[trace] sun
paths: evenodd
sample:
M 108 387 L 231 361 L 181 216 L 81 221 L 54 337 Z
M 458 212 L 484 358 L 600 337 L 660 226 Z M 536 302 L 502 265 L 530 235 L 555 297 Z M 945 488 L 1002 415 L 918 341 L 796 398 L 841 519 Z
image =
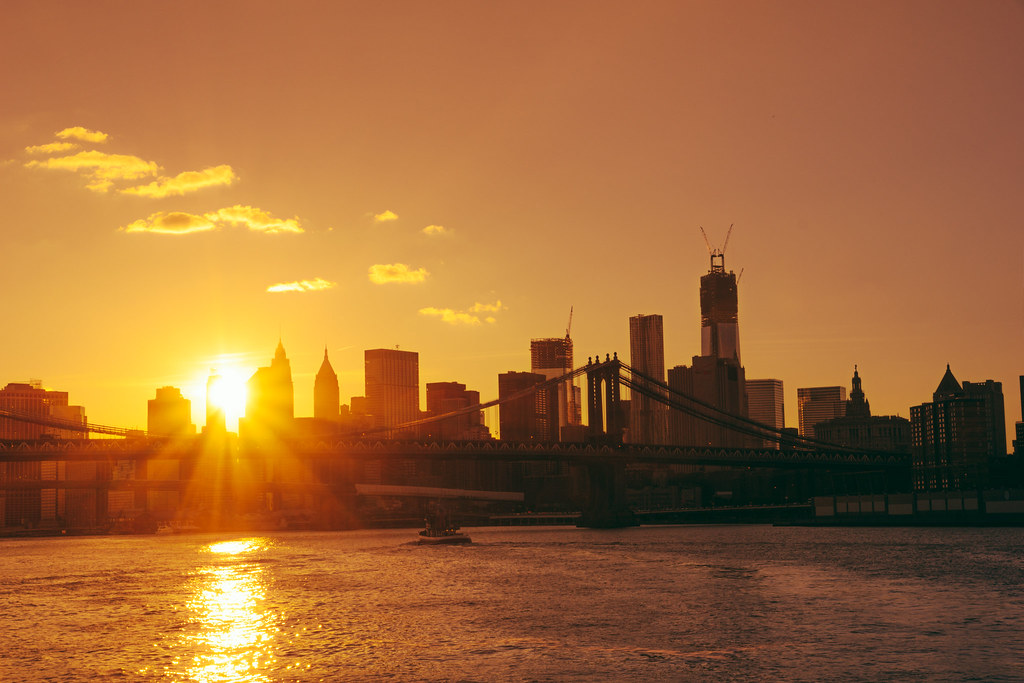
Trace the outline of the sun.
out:
M 207 382 L 206 398 L 209 409 L 223 411 L 228 428 L 232 429 L 237 422 L 238 418 L 243 416 L 245 412 L 246 396 L 246 384 L 244 374 L 236 368 L 227 368 L 212 371 Z

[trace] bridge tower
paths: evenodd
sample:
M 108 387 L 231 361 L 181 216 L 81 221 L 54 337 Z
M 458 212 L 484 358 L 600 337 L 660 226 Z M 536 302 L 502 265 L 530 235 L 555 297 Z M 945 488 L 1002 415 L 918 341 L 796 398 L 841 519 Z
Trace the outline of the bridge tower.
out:
M 587 501 L 577 526 L 595 528 L 617 528 L 637 525 L 636 518 L 627 505 L 625 463 L 618 460 L 599 457 L 583 464 L 587 475 Z M 597 357 L 588 361 L 587 369 L 588 401 L 590 439 L 592 443 L 612 447 L 621 446 L 624 427 L 620 407 L 620 384 L 619 380 L 622 364 L 616 355 L 612 358 L 606 356 L 604 363 Z
M 606 360 L 602 363 L 598 356 L 588 360 L 587 371 L 589 432 L 591 441 L 616 445 L 621 444 L 624 427 L 620 407 L 620 387 L 619 380 L 622 364 L 615 353 L 614 358 L 609 358 L 606 353 Z

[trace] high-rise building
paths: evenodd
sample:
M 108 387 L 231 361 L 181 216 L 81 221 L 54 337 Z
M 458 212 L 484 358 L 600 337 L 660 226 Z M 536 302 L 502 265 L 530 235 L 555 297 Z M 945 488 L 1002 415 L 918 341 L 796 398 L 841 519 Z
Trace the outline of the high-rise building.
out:
M 641 314 L 630 317 L 630 366 L 639 373 L 657 382 L 664 383 L 665 378 L 663 320 L 661 315 L 651 315 Z M 667 409 L 665 405 L 646 395 L 631 391 L 631 407 L 629 437 L 630 443 L 649 444 L 663 444 L 667 442 Z M 662 389 L 639 378 L 634 378 L 634 382 L 646 387 L 651 392 L 665 394 Z
M 736 360 L 737 364 L 741 363 L 738 324 L 738 309 L 737 278 L 733 271 L 726 272 L 724 265 L 724 254 L 716 250 L 712 252 L 710 271 L 700 279 L 700 299 L 702 323 L 701 336 L 701 356 Z
M 292 433 L 294 417 L 294 392 L 289 360 L 286 356 L 283 344 L 280 340 L 270 366 L 258 368 L 247 382 L 247 397 L 244 429 L 240 424 L 240 430 L 255 438 L 278 437 Z
M 0 409 L 25 416 L 38 421 L 50 420 L 85 425 L 84 409 L 75 406 L 76 410 L 68 411 L 68 392 L 45 390 L 37 380 L 27 383 L 10 383 L 0 390 Z M 65 438 L 78 439 L 87 437 L 87 432 L 71 429 L 62 429 L 58 426 L 0 417 L 0 440 L 33 440 L 43 438 Z
M 962 381 L 962 388 L 965 396 L 973 398 L 982 398 L 985 402 L 986 436 L 986 446 L 992 458 L 1004 458 L 1007 454 L 1005 415 L 1004 401 L 1001 382 L 997 382 L 990 379 L 983 382 Z
M 568 374 L 573 368 L 573 343 L 568 334 L 563 338 L 531 339 L 531 372 L 544 375 L 549 380 Z M 558 441 L 562 429 L 568 426 L 575 426 L 581 424 L 581 403 L 580 388 L 574 385 L 572 381 L 566 381 L 543 391 L 550 393 L 548 401 L 552 415 L 547 420 L 553 427 L 547 438 Z
M 432 440 L 451 441 L 489 439 L 489 433 L 483 422 L 483 413 L 479 409 L 422 426 L 423 437 Z M 426 384 L 426 403 L 428 416 L 435 416 L 465 410 L 480 403 L 479 391 L 466 390 L 466 385 L 456 382 L 437 382 Z
M 191 421 L 191 401 L 182 396 L 180 389 L 168 386 L 156 389 L 155 399 L 148 400 L 147 409 L 147 433 L 151 436 L 183 436 L 195 433 L 195 426 Z
M 752 420 L 770 427 L 781 432 L 785 427 L 784 400 L 784 392 L 783 381 L 779 379 L 746 379 L 748 417 Z M 766 439 L 762 445 L 767 448 L 777 448 L 778 440 Z
M 1001 384 L 996 382 L 976 384 L 968 393 L 957 381 L 947 363 L 947 369 L 933 396 L 932 402 L 911 407 L 911 440 L 914 486 L 918 491 L 941 490 L 975 490 L 989 485 L 990 464 L 994 458 L 1005 457 L 1005 425 L 1000 424 L 998 430 L 1003 433 L 1002 448 L 998 448 L 999 438 L 993 431 L 993 416 L 1002 406 Z
M 364 351 L 365 385 L 366 408 L 373 419 L 374 426 L 378 428 L 386 428 L 420 419 L 418 353 L 393 349 L 373 349 Z M 393 437 L 408 437 L 413 435 L 412 429 L 398 433 L 388 432 Z
M 846 388 L 841 386 L 831 386 L 827 387 L 797 388 L 798 406 L 799 436 L 807 438 L 815 438 L 814 426 L 820 422 L 844 416 L 846 407 Z
M 869 403 L 862 389 L 859 373 L 855 365 L 850 397 L 845 403 L 844 416 L 819 422 L 814 425 L 814 435 L 816 439 L 841 446 L 893 452 L 910 453 L 910 424 L 907 419 L 897 416 L 872 416 Z
M 1024 375 L 1019 377 L 1022 416 L 1022 420 L 1015 423 L 1015 438 L 1013 442 L 1013 453 L 1015 457 L 1019 459 L 1024 458 Z
M 544 375 L 537 373 L 509 371 L 498 375 L 498 395 L 501 402 L 499 409 L 499 435 L 502 440 L 511 441 L 542 441 L 548 430 L 546 423 L 550 415 L 546 401 L 547 393 L 543 391 L 529 392 L 518 398 L 507 400 L 520 392 L 527 392 L 530 388 L 542 383 L 546 380 Z
M 315 378 L 314 387 L 314 418 L 334 422 L 338 421 L 340 414 L 340 389 L 337 375 L 329 362 L 327 349 L 325 346 L 324 358 L 320 368 Z

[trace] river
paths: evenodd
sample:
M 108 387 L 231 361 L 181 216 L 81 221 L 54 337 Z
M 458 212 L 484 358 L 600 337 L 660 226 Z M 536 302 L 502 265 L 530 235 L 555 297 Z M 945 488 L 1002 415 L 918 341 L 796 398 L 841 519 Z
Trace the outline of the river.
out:
M 1024 529 L 952 528 L 813 528 L 754 526 L 672 526 L 607 531 L 566 528 L 469 528 L 473 545 L 421 548 L 412 530 L 23 539 L 0 540 L 0 679 L 4 681 L 886 681 L 1024 681 Z

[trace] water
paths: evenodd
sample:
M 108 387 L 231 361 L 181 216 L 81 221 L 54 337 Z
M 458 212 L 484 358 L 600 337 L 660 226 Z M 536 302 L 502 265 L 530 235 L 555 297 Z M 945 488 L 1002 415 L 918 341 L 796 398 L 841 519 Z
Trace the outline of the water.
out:
M 270 534 L 0 540 L 0 681 L 379 681 L 729 681 L 1024 681 L 1024 529 L 827 529 L 756 526 L 679 526 L 603 531 L 566 528 L 469 529 L 475 544 L 461 547 L 419 547 L 411 530 Z

